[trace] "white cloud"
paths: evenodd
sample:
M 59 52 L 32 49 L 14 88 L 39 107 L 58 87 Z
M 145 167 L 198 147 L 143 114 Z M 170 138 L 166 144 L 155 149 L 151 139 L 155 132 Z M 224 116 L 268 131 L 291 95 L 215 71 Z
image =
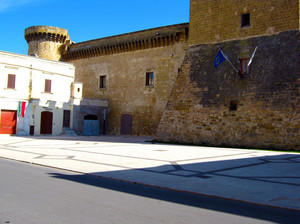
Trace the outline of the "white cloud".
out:
M 17 7 L 28 4 L 33 2 L 42 1 L 40 0 L 0 0 L 0 12 L 6 11 L 12 8 Z

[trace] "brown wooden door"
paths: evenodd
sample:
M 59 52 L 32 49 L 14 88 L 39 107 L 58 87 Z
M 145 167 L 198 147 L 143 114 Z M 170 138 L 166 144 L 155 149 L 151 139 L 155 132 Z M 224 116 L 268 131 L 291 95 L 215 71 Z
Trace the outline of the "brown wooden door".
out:
M 63 118 L 63 127 L 70 127 L 70 110 L 64 110 L 63 113 L 64 111 Z
M 41 113 L 41 121 L 40 134 L 52 134 L 52 129 L 53 117 L 53 113 L 48 111 L 45 111 Z
M 123 114 L 121 117 L 121 135 L 132 135 L 132 130 L 133 120 L 132 115 L 128 114 Z
M 16 134 L 17 118 L 17 111 L 13 110 L 2 110 L 1 113 L 1 119 L 0 130 L 0 134 Z

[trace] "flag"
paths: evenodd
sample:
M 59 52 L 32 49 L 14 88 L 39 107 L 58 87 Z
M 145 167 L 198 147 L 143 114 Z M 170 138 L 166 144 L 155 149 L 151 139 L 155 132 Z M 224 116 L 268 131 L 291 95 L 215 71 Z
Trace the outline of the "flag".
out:
M 17 116 L 19 117 L 20 116 L 24 117 L 25 113 L 26 102 L 19 102 L 18 105 Z
M 26 102 L 22 102 L 21 116 L 24 117 L 25 111 Z
M 248 68 L 250 64 L 251 64 L 254 57 L 255 53 L 257 49 L 257 47 L 256 47 L 247 65 Z
M 19 117 L 21 115 L 22 107 L 22 102 L 19 102 L 18 105 L 17 113 L 17 117 Z
M 223 50 L 219 50 L 218 54 L 217 55 L 214 60 L 214 64 L 216 68 L 225 60 L 226 60 L 226 59 L 223 54 L 222 51 Z

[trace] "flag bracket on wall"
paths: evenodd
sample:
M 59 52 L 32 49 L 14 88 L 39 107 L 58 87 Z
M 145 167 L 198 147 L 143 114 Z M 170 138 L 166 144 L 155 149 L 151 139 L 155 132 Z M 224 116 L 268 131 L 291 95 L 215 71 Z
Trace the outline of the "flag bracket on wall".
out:
M 239 75 L 243 74 L 241 72 L 240 64 L 237 69 L 234 66 L 228 58 L 221 49 L 220 49 L 214 60 L 214 64 L 217 69 L 221 63 L 226 60 L 228 61 L 228 62 L 238 75 Z M 252 62 L 255 55 L 256 51 L 258 47 L 256 47 L 249 61 L 245 67 L 245 70 L 247 70 Z

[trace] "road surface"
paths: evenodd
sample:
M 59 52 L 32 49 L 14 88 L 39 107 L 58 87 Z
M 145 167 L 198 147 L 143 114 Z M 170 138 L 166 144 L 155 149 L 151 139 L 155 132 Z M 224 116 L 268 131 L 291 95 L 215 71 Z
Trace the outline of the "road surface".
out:
M 71 224 L 83 223 L 87 224 L 136 223 L 173 223 L 232 223 L 297 223 L 300 219 L 299 211 L 257 205 L 212 197 L 167 190 L 129 183 L 56 169 L 3 159 L 0 159 L 0 224 L 8 223 L 15 224 L 54 224 L 58 223 Z

